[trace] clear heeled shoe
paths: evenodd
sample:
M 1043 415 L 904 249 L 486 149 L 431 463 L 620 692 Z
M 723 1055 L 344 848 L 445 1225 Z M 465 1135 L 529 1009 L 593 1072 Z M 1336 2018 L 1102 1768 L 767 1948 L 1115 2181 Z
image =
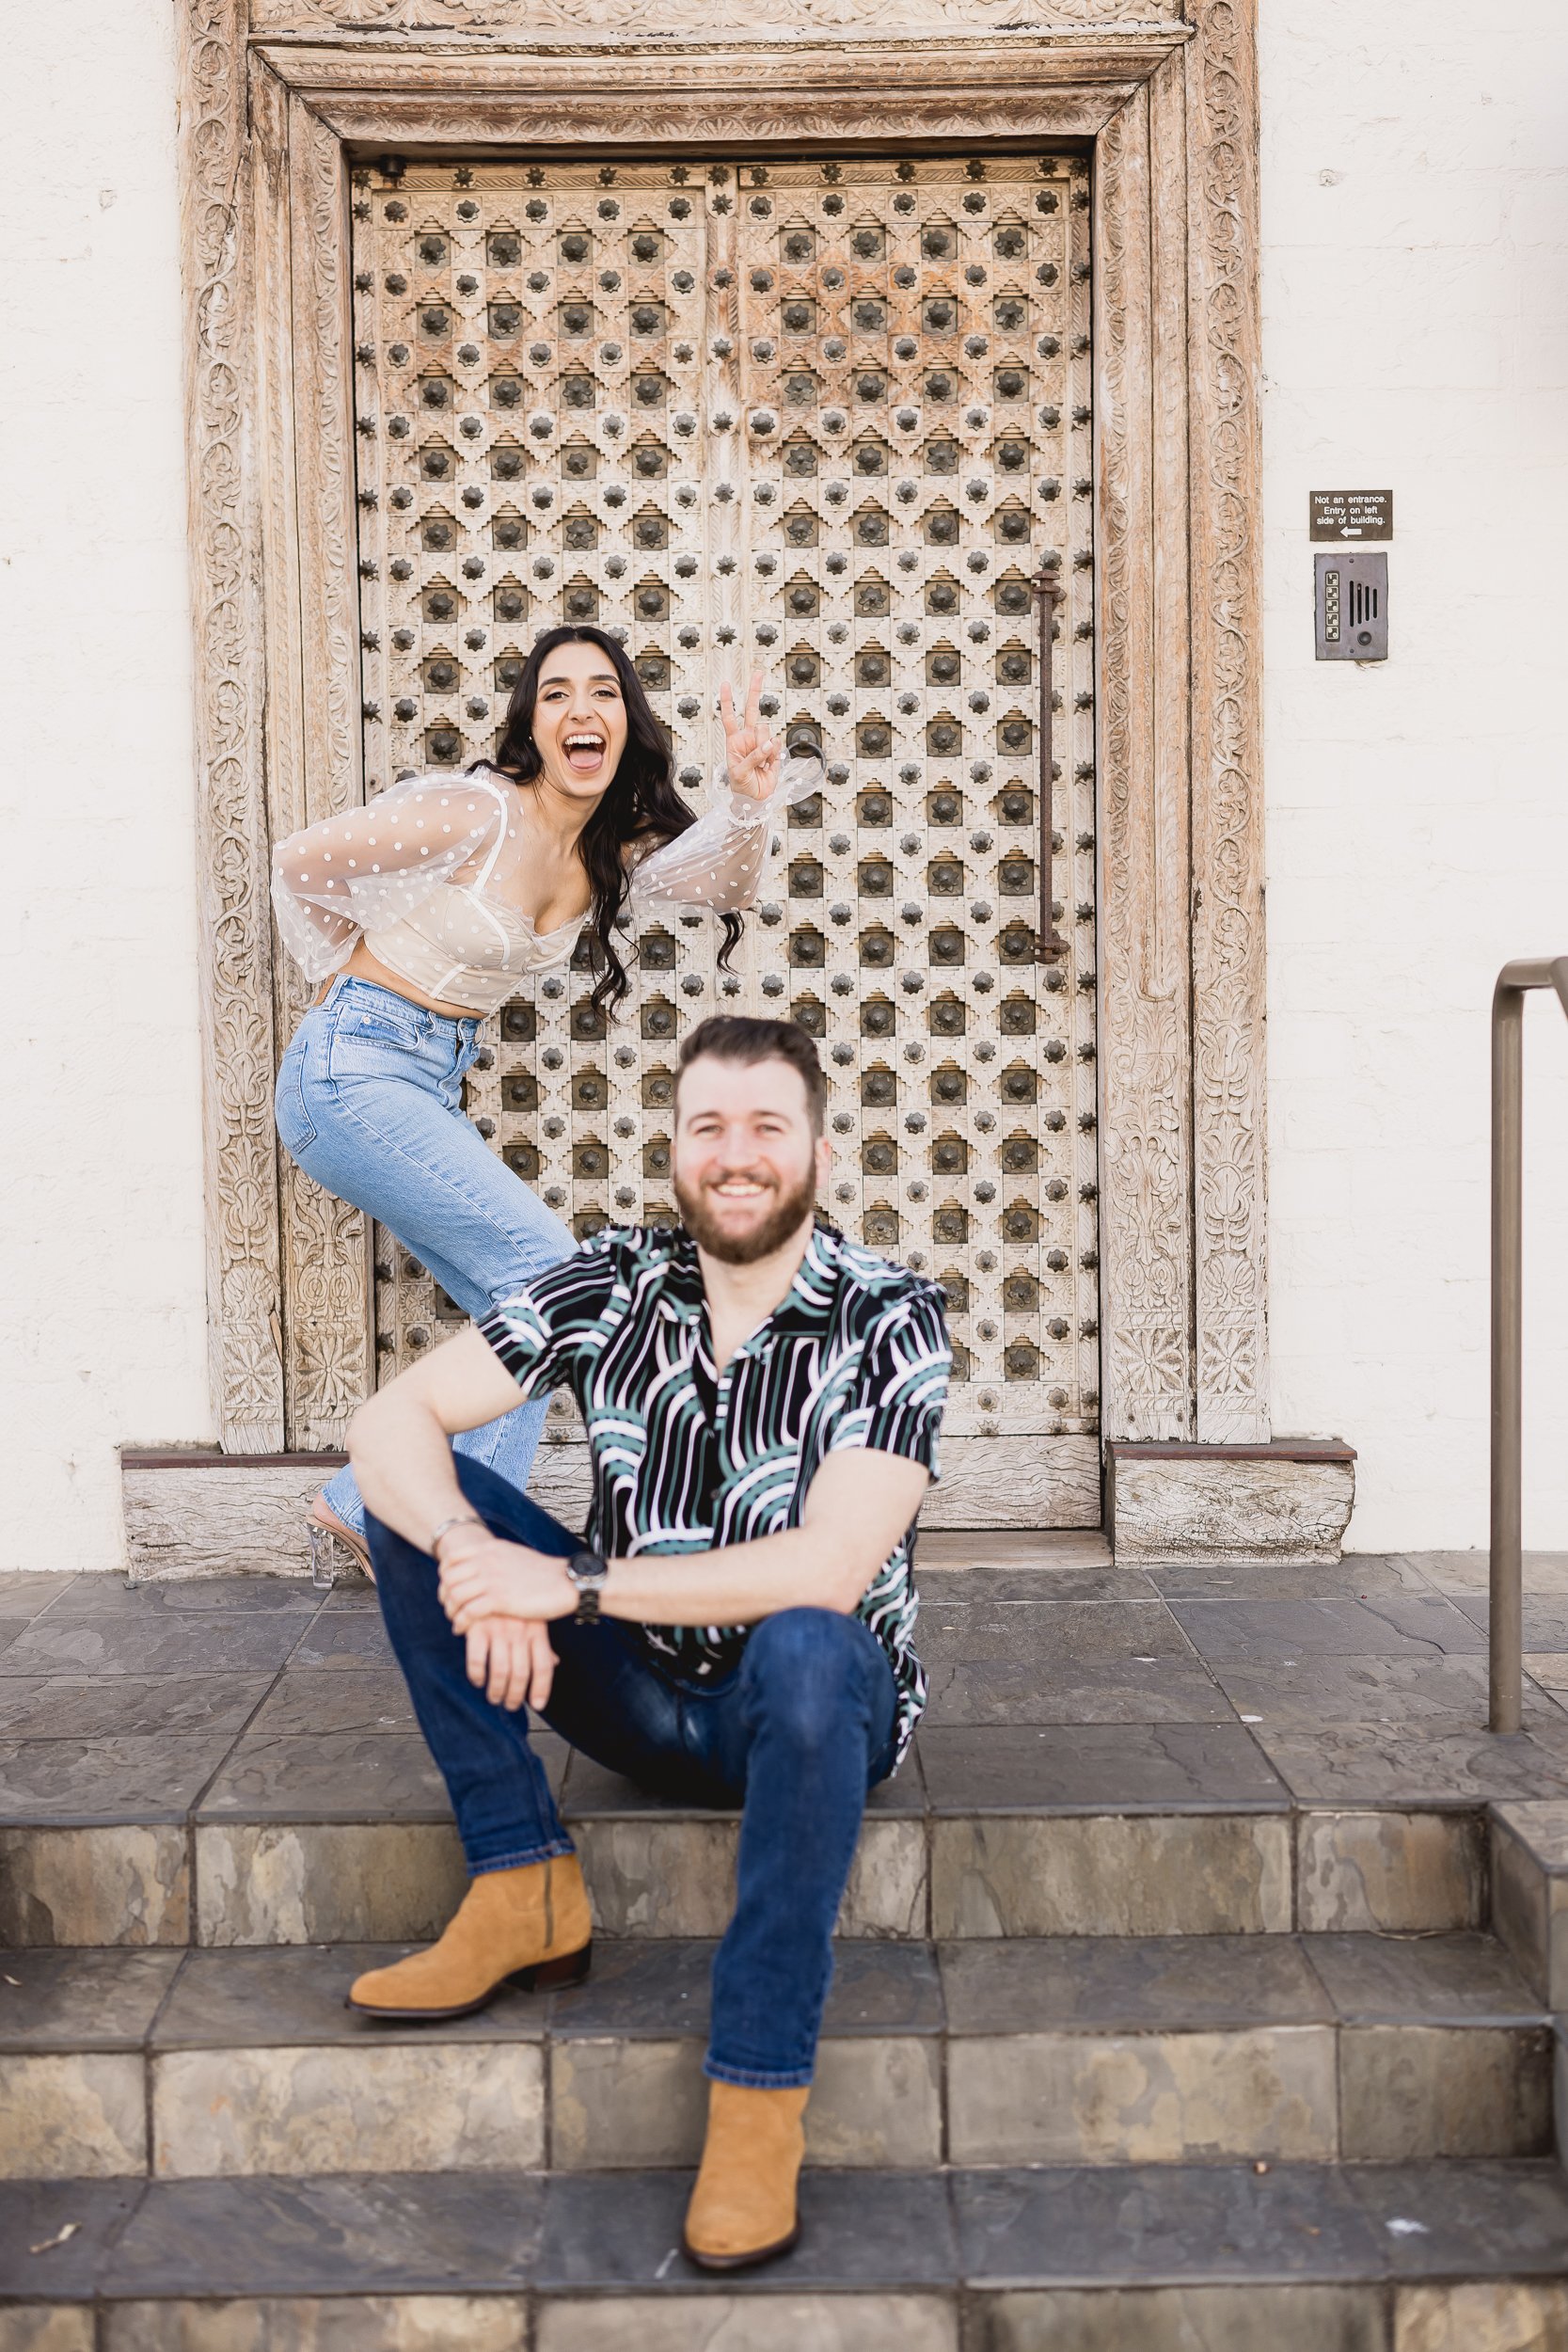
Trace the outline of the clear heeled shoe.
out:
M 337 1554 L 341 1550 L 365 1579 L 373 1584 L 374 1577 L 368 1551 L 341 1523 L 330 1524 L 318 1518 L 313 1505 L 307 1522 L 309 1555 L 312 1586 L 321 1590 L 331 1590 L 338 1573 Z

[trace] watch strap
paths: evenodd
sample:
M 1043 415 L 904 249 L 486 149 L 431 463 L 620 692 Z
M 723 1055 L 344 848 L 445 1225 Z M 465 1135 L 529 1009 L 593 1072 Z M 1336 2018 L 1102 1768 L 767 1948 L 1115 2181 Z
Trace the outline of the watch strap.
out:
M 576 1619 L 580 1622 L 591 1622 L 599 1618 L 601 1612 L 601 1595 L 609 1575 L 609 1565 L 604 1556 L 587 1548 L 580 1548 L 566 1560 L 566 1573 L 577 1593 Z

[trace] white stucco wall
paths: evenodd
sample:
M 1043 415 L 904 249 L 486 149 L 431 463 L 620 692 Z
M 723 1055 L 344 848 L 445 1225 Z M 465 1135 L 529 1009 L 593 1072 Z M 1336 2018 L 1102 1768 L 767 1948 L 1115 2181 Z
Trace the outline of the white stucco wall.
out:
M 1488 1007 L 1495 972 L 1508 957 L 1568 949 L 1568 20 L 1558 0 L 1507 0 L 1480 13 L 1450 0 L 1261 0 L 1266 649 L 1274 1407 L 1276 1431 L 1342 1434 L 1360 1449 L 1355 1549 L 1466 1546 L 1486 1542 Z M 1527 1026 L 1527 1542 L 1568 1547 L 1568 1023 L 1538 1001 Z M 1397 502 L 1390 562 L 1391 659 L 1384 667 L 1313 662 L 1308 489 L 1392 486 Z
M 69 11 L 4 7 L 7 259 L 0 345 L 0 634 L 8 660 L 0 719 L 0 806 L 7 882 L 0 934 L 0 1567 L 113 1567 L 122 1557 L 115 1444 L 124 1438 L 210 1438 L 202 1254 L 190 672 L 174 151 L 173 11 L 166 0 L 82 0 Z
M 1562 653 L 1568 612 L 1568 25 L 1558 0 L 1503 0 L 1481 18 L 1448 0 L 1262 0 L 1265 434 L 1274 1415 L 1279 1431 L 1345 1434 L 1362 1452 L 1353 1543 L 1365 1549 L 1485 1540 L 1486 1002 L 1504 957 L 1568 946 L 1568 798 Z M 76 0 L 68 72 L 45 69 L 61 29 L 49 12 L 5 6 L 8 261 L 0 350 L 0 618 L 12 670 L 4 691 L 4 816 L 14 878 L 0 949 L 6 1009 L 0 1154 L 1 1567 L 119 1563 L 118 1441 L 210 1440 L 202 1273 L 192 763 L 174 158 L 173 12 L 166 0 Z M 1568 1545 L 1568 1025 L 1538 1005 L 1530 1027 L 1528 1538 Z M 1392 660 L 1368 670 L 1311 661 L 1309 487 L 1393 487 Z

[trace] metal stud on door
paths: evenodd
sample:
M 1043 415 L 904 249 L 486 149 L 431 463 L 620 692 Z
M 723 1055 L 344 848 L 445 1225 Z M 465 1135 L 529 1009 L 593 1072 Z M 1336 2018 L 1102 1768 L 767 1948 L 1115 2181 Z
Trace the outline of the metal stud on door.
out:
M 488 750 L 532 635 L 558 619 L 592 619 L 621 636 L 673 740 L 681 787 L 699 802 L 722 758 L 716 688 L 763 663 L 769 723 L 825 753 L 824 793 L 791 812 L 779 869 L 728 975 L 716 970 L 717 926 L 698 914 L 624 943 L 634 994 L 612 1025 L 589 1007 L 586 958 L 518 996 L 492 1025 L 469 1104 L 496 1150 L 578 1230 L 668 1214 L 672 1070 L 683 1029 L 715 1009 L 790 1012 L 821 1041 L 832 1086 L 833 1214 L 856 1237 L 940 1279 L 948 1295 L 958 1372 L 947 1425 L 954 1436 L 1092 1438 L 1097 1419 L 1092 464 L 1087 176 L 1074 159 L 844 157 L 760 166 L 666 163 L 422 166 L 360 175 L 355 260 L 367 771 L 373 791 L 411 768 L 459 767 Z M 384 1235 L 377 1248 L 378 1358 L 385 1377 L 456 1316 Z M 1054 582 L 1054 913 L 1042 903 L 1039 674 L 1032 579 L 1045 563 Z M 1067 953 L 1038 960 L 1053 919 Z

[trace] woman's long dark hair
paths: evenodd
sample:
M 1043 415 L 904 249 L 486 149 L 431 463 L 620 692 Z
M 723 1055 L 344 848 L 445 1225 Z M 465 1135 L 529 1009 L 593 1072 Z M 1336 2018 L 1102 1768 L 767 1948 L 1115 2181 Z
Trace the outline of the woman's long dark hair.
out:
M 579 838 L 578 852 L 590 879 L 589 951 L 597 973 L 591 1002 L 612 1012 L 631 987 L 613 939 L 613 928 L 628 895 L 625 850 L 628 844 L 656 846 L 683 833 L 695 821 L 694 812 L 673 787 L 670 749 L 629 656 L 616 640 L 595 627 L 568 625 L 544 630 L 531 646 L 509 702 L 505 722 L 493 760 L 483 762 L 526 784 L 541 774 L 543 762 L 532 734 L 540 672 L 546 657 L 564 643 L 589 643 L 603 651 L 616 672 L 627 715 L 627 739 L 614 775 Z M 725 967 L 742 930 L 738 915 L 722 915 L 724 940 L 718 961 Z

